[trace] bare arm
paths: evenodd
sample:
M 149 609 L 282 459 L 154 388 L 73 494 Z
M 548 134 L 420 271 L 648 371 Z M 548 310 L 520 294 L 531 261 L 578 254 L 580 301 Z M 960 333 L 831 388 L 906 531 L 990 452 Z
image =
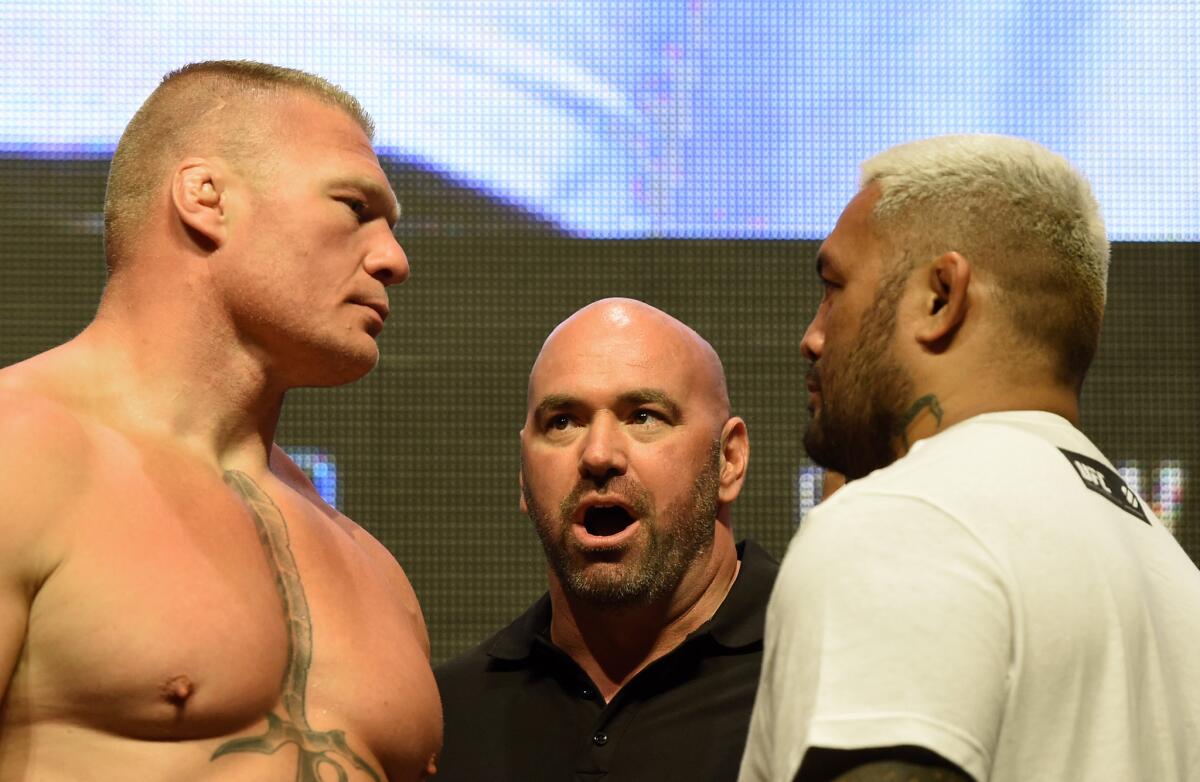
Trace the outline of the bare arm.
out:
M 808 751 L 794 782 L 972 782 L 971 777 L 936 754 L 922 748 L 904 746 L 862 750 L 834 750 L 815 748 Z
M 56 566 L 62 552 L 61 521 L 81 482 L 82 465 L 87 457 L 86 443 L 74 418 L 28 394 L 0 391 L 0 695 L 5 694 L 20 659 L 34 596 Z
M 28 620 L 30 601 L 27 592 L 23 589 L 20 581 L 10 569 L 8 556 L 0 556 L 0 608 L 0 697 L 6 693 L 23 644 Z M 7 526 L 0 523 L 0 530 Z

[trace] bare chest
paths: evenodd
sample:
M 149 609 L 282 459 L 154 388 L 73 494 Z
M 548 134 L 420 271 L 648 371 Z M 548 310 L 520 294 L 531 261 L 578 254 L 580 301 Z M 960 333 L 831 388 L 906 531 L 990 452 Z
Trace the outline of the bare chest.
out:
M 437 748 L 440 720 L 437 696 L 416 630 L 404 612 L 392 580 L 335 519 L 297 497 L 273 497 L 253 482 L 208 475 L 172 475 L 168 481 L 130 471 L 93 482 L 75 504 L 62 561 L 33 600 L 24 652 L 10 689 L 5 721 L 70 721 L 130 739 L 214 742 L 213 762 L 237 763 L 240 755 L 265 752 L 270 742 L 300 736 L 315 748 L 344 741 L 350 764 L 399 769 Z

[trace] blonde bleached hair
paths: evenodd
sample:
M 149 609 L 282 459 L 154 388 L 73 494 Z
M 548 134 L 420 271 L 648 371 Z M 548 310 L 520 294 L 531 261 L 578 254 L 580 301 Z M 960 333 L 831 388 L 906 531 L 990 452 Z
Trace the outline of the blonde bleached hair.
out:
M 270 152 L 272 113 L 262 105 L 272 98 L 299 93 L 346 112 L 373 139 L 374 124 L 361 105 L 351 94 L 322 78 L 299 70 L 251 61 L 229 60 L 192 63 L 167 74 L 129 122 L 118 144 L 110 166 L 104 208 L 106 262 L 110 274 L 120 267 L 154 202 L 165 196 L 170 167 L 196 149 L 215 150 L 232 163 L 255 172 Z
M 994 284 L 999 302 L 1020 345 L 1041 347 L 1051 360 L 1058 381 L 1079 388 L 1097 348 L 1105 304 L 1109 246 L 1099 208 L 1087 181 L 1067 160 L 1036 143 L 1014 137 L 980 134 L 936 137 L 895 146 L 866 161 L 862 167 L 862 187 L 877 184 L 880 193 L 872 214 L 890 256 L 897 263 L 920 263 L 952 250 L 960 253 Z

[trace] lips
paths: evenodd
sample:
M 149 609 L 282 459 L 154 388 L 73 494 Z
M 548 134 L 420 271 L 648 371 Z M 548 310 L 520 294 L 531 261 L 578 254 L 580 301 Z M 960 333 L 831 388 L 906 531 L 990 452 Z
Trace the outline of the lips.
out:
M 379 315 L 380 319 L 386 321 L 390 311 L 389 305 L 387 301 L 370 300 L 368 301 L 356 301 L 355 303 L 369 308 L 373 310 Z
M 625 499 L 606 497 L 590 497 L 580 503 L 572 517 L 573 527 L 577 540 L 589 548 L 603 548 L 621 545 L 627 538 L 631 536 L 639 525 L 639 514 Z
M 806 376 L 806 386 L 809 396 L 807 405 L 807 409 L 810 414 L 815 415 L 821 395 L 821 384 L 815 366 L 809 370 Z
M 813 394 L 816 394 L 820 392 L 820 380 L 815 365 L 810 369 L 806 375 L 806 386 L 808 391 Z
M 620 506 L 592 506 L 585 511 L 583 519 L 583 526 L 590 535 L 598 537 L 607 537 L 618 534 L 628 527 L 634 520 L 630 513 Z

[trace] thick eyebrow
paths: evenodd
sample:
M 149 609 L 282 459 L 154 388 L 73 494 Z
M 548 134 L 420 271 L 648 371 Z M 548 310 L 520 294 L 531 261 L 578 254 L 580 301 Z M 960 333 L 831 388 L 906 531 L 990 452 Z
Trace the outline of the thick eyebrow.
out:
M 679 406 L 670 395 L 661 389 L 651 388 L 638 388 L 623 394 L 618 398 L 622 403 L 632 406 L 648 404 L 657 404 L 665 408 L 673 418 L 679 418 L 681 412 Z
M 400 206 L 390 187 L 384 187 L 374 180 L 363 177 L 352 176 L 338 179 L 331 184 L 332 189 L 346 188 L 360 190 L 375 207 L 382 207 L 382 211 L 392 229 L 397 225 L 401 212 Z
M 661 389 L 647 387 L 630 390 L 618 396 L 617 400 L 619 404 L 626 406 L 637 406 L 647 404 L 657 404 L 665 408 L 673 418 L 679 418 L 681 413 L 679 405 L 671 396 Z M 535 414 L 540 416 L 555 410 L 580 406 L 585 403 L 577 397 L 566 394 L 549 394 L 541 399 L 535 409 Z
M 564 394 L 549 394 L 541 399 L 535 409 L 535 413 L 539 416 L 554 410 L 573 407 L 578 405 L 582 402 L 576 397 Z

